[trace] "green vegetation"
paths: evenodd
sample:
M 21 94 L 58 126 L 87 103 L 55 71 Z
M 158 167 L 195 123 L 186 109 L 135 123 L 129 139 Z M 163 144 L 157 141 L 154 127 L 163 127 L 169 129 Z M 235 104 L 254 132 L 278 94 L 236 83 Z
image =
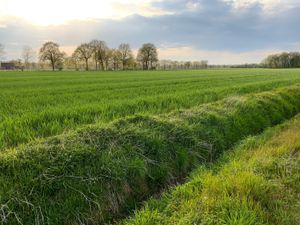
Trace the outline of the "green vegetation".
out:
M 154 224 L 161 225 L 166 224 L 171 225 L 175 224 L 180 225 L 208 224 L 217 225 L 225 224 L 244 225 L 265 225 L 269 224 L 286 225 L 299 225 L 300 213 L 300 128 L 300 115 L 293 120 L 283 125 L 268 130 L 261 136 L 249 138 L 240 145 L 232 152 L 226 155 L 216 164 L 209 168 L 201 168 L 197 170 L 186 184 L 177 187 L 165 194 L 158 200 L 150 200 L 141 211 L 137 212 L 133 218 L 123 221 L 122 224 L 131 225 L 150 225 Z
M 55 73 L 45 72 L 0 72 L 0 149 L 16 146 L 22 143 L 27 143 L 38 138 L 60 134 L 67 130 L 72 130 L 85 124 L 100 123 L 105 122 L 139 113 L 148 115 L 167 112 L 183 108 L 188 108 L 225 98 L 231 96 L 270 90 L 277 87 L 281 87 L 300 82 L 300 70 L 264 70 L 260 69 L 246 70 L 211 70 L 193 71 L 145 72 L 141 71 L 121 72 L 59 72 Z
M 3 150 L 0 154 L 0 201 L 1 211 L 0 218 L 2 223 L 17 224 L 21 221 L 25 224 L 97 224 L 114 219 L 137 206 L 140 202 L 163 189 L 168 185 L 181 180 L 193 169 L 202 164 L 212 162 L 221 154 L 246 136 L 256 134 L 268 127 L 280 123 L 293 116 L 300 111 L 300 86 L 295 85 L 290 87 L 261 93 L 242 96 L 230 97 L 223 100 L 157 116 L 151 116 L 143 115 L 119 120 L 113 123 L 85 127 L 74 132 L 38 141 L 13 149 Z M 195 71 L 196 81 L 191 78 L 188 88 L 184 87 L 184 93 L 189 93 L 189 89 L 196 85 L 198 76 Z M 253 78 L 253 74 L 247 77 L 251 80 L 257 80 L 248 84 L 258 85 L 258 80 L 263 75 L 258 75 Z M 245 77 L 235 75 L 237 83 L 243 88 Z M 218 81 L 213 75 L 207 81 L 218 87 Z M 224 78 L 222 82 L 235 83 L 229 77 Z M 262 87 L 274 86 L 274 81 Z M 183 77 L 179 83 L 187 81 L 187 77 Z M 161 92 L 165 93 L 169 90 L 165 86 Z M 157 94 L 157 82 L 154 88 Z M 169 82 L 161 79 L 160 83 Z M 143 79 L 147 79 L 145 73 Z
M 271 68 L 299 68 L 300 66 L 300 52 L 292 52 L 286 53 L 288 52 L 284 52 L 280 54 L 270 55 L 262 62 L 263 66 Z

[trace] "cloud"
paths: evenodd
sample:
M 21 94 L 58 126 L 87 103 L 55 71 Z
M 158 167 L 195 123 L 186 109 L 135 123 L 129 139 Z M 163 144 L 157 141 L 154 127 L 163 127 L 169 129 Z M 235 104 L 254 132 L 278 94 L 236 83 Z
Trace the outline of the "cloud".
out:
M 145 16 L 160 15 L 165 13 L 161 10 L 154 9 L 151 4 L 151 0 L 105 0 L 101 1 L 97 0 L 83 0 L 85 1 L 75 0 L 71 1 L 65 0 L 51 0 L 51 4 L 43 0 L 0 0 L 0 17 L 6 16 L 13 17 L 18 17 L 37 25 L 44 25 L 63 24 L 71 20 L 78 20 L 91 19 L 95 18 L 99 19 L 108 18 L 119 19 L 135 13 L 139 13 Z
M 297 25 L 300 17 L 300 3 L 285 0 L 286 7 L 273 11 L 266 9 L 266 4 L 276 8 L 281 1 L 265 3 L 261 1 L 247 1 L 249 4 L 235 4 L 238 2 L 218 0 L 165 0 L 151 2 L 151 9 L 155 8 L 163 14 L 148 16 L 135 14 L 122 19 L 102 19 L 74 20 L 64 24 L 48 26 L 36 26 L 16 18 L 11 18 L 0 30 L 0 40 L 6 47 L 6 52 L 15 52 L 9 57 L 16 57 L 17 49 L 21 49 L 24 44 L 38 48 L 46 40 L 53 40 L 58 42 L 63 46 L 75 46 L 81 43 L 96 39 L 106 40 L 111 47 L 117 47 L 120 42 L 129 42 L 133 48 L 138 48 L 143 42 L 153 42 L 161 49 L 179 49 L 186 48 L 212 56 L 217 56 L 216 52 L 220 52 L 226 63 L 240 62 L 237 57 L 244 57 L 253 63 L 246 54 L 253 54 L 259 52 L 257 62 L 262 59 L 262 53 L 267 53 L 276 50 L 280 51 L 284 50 L 291 51 L 299 50 L 300 36 L 300 30 Z M 11 44 L 19 42 L 19 46 Z M 177 58 L 176 54 L 169 58 Z M 227 58 L 230 53 L 232 57 Z M 134 6 L 126 5 L 130 8 Z M 166 55 L 161 54 L 161 58 Z M 219 58 L 218 62 L 223 61 Z

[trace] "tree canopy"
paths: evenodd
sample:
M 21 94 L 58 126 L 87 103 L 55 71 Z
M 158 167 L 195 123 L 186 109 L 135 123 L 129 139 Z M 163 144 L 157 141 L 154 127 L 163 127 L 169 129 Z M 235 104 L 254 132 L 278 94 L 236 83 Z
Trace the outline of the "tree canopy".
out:
M 147 44 L 143 44 L 143 46 L 139 49 L 137 57 L 137 60 L 142 64 L 142 68 L 145 70 L 153 69 L 155 65 L 156 62 L 158 62 L 158 56 L 157 49 L 154 44 L 150 43 L 145 43 Z
M 299 68 L 300 66 L 300 53 L 298 52 L 282 52 L 284 53 L 270 55 L 263 61 L 263 65 L 266 67 L 273 68 Z
M 88 72 L 89 68 L 89 64 L 88 62 L 91 57 L 92 57 L 93 53 L 93 49 L 91 45 L 87 43 L 82 43 L 84 44 L 79 45 L 74 52 L 73 54 L 74 58 L 75 56 L 79 58 L 77 59 L 84 60 L 86 65 L 86 69 Z
M 60 51 L 59 46 L 58 44 L 50 41 L 45 43 L 40 50 L 39 54 L 41 62 L 42 61 L 50 61 L 53 72 L 55 69 L 56 68 L 61 69 L 62 67 L 65 54 L 65 53 Z

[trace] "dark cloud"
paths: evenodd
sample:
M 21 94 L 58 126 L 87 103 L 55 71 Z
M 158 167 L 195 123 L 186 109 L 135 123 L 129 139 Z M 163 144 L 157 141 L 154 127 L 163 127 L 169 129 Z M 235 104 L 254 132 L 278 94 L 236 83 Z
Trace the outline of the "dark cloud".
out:
M 75 45 L 95 38 L 105 40 L 112 47 L 116 46 L 121 42 L 129 42 L 135 49 L 145 42 L 152 42 L 159 46 L 168 46 L 172 47 L 183 46 L 188 46 L 198 49 L 216 51 L 224 51 L 239 52 L 252 51 L 271 48 L 293 50 L 289 49 L 295 43 L 300 43 L 300 30 L 298 24 L 300 16 L 300 7 L 294 7 L 267 14 L 262 5 L 255 3 L 242 8 L 235 8 L 233 3 L 216 0 L 167 0 L 153 3 L 153 6 L 173 13 L 172 14 L 160 16 L 146 17 L 139 15 L 133 15 L 118 21 L 114 20 L 105 20 L 73 21 L 64 25 L 44 27 L 36 27 L 24 22 L 16 21 L 12 21 L 8 23 L 6 28 L 0 27 L 0 41 L 7 46 L 7 53 L 11 48 L 14 52 L 24 44 L 31 45 L 37 47 L 41 45 L 44 40 L 54 40 L 58 42 L 62 45 Z

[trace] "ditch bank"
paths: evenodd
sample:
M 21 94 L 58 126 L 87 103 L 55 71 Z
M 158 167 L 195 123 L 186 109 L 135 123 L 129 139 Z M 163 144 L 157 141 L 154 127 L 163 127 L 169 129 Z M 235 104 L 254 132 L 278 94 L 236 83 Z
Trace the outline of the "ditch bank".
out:
M 283 88 L 272 91 L 238 97 L 233 97 L 217 102 L 189 109 L 156 116 L 140 116 L 119 120 L 111 124 L 99 127 L 95 126 L 85 127 L 74 132 L 31 143 L 11 150 L 1 151 L 0 156 L 0 223 L 5 224 L 102 224 L 110 222 L 122 215 L 137 207 L 140 203 L 152 195 L 183 178 L 191 171 L 200 165 L 213 161 L 220 155 L 247 136 L 258 134 L 266 128 L 278 124 L 300 112 L 300 84 L 291 87 Z
M 210 167 L 201 167 L 194 172 L 188 182 L 164 193 L 159 199 L 150 199 L 141 210 L 137 211 L 133 217 L 118 223 L 124 225 L 151 225 L 155 224 L 166 225 L 184 225 L 207 224 L 215 225 L 234 224 L 242 224 L 253 225 L 257 224 L 274 225 L 299 225 L 300 197 L 300 115 L 284 124 L 269 129 L 261 135 L 248 138 L 239 145 L 219 159 Z

